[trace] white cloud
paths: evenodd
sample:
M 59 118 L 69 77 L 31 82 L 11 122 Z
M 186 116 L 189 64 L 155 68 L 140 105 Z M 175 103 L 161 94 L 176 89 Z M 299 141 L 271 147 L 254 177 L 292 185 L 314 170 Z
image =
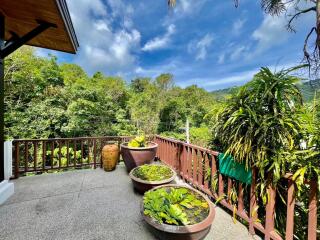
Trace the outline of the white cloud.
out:
M 91 74 L 97 71 L 101 71 L 109 73 L 114 73 L 130 69 L 136 64 L 136 52 L 140 47 L 140 42 L 141 36 L 139 31 L 133 27 L 131 19 L 133 11 L 131 5 L 126 5 L 120 0 L 108 0 L 110 8 L 110 13 L 102 0 L 92 0 L 72 1 L 68 0 L 68 5 L 73 22 L 80 45 L 79 51 L 74 58 L 74 62 L 80 65 Z M 119 21 L 119 16 L 124 22 L 117 27 L 113 23 Z
M 264 15 L 264 18 L 261 24 L 252 34 L 252 38 L 257 41 L 257 46 L 253 55 L 259 54 L 271 48 L 282 44 L 288 41 L 288 40 L 293 34 L 286 29 L 288 22 L 292 15 L 296 12 L 296 8 L 303 9 L 311 5 L 309 3 L 304 1 L 298 3 L 298 6 L 292 3 L 288 8 L 286 14 L 282 14 L 279 16 Z M 314 20 L 315 14 L 309 14 L 304 14 L 299 17 L 295 23 L 295 29 L 298 31 L 305 31 L 307 25 L 310 29 L 314 24 Z
M 245 46 L 241 45 L 242 46 L 238 46 L 231 52 L 230 57 L 231 60 L 236 60 L 243 56 L 244 55 L 246 55 L 248 48 L 249 47 Z
M 171 40 L 171 36 L 175 33 L 175 25 L 171 24 L 167 27 L 167 31 L 164 35 L 160 37 L 156 37 L 145 44 L 142 49 L 144 51 L 152 51 L 165 48 L 167 47 Z
M 285 27 L 287 23 L 285 16 L 278 16 L 280 17 L 275 16 L 265 15 L 262 24 L 253 32 L 252 37 L 253 39 L 257 41 L 257 45 L 256 52 L 259 53 L 263 52 L 268 49 L 273 47 L 274 46 L 279 45 L 286 41 L 289 37 L 290 33 L 286 31 Z
M 198 60 L 205 60 L 207 56 L 207 53 L 208 49 L 211 45 L 214 38 L 213 38 L 212 34 L 208 33 L 204 36 L 204 37 L 199 40 L 195 40 L 191 41 L 188 45 L 188 49 L 189 53 L 195 53 L 195 59 Z
M 198 1 L 190 0 L 178 0 L 176 6 L 174 10 L 177 15 L 185 15 L 192 14 L 196 12 L 201 9 L 204 4 L 205 4 L 207 0 L 196 0 Z
M 232 29 L 232 33 L 235 35 L 239 35 L 241 32 L 246 21 L 246 19 L 237 19 L 233 24 Z
M 226 55 L 227 54 L 223 53 L 219 55 L 218 58 L 218 62 L 219 64 L 223 64 L 225 60 Z

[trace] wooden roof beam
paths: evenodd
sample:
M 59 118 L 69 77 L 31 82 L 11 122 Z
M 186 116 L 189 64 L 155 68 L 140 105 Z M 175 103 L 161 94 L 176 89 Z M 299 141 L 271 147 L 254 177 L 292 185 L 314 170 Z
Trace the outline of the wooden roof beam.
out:
M 13 34 L 12 38 L 8 41 L 6 42 L 5 46 L 0 49 L 0 58 L 4 58 L 32 39 L 40 34 L 44 31 L 51 27 L 56 28 L 56 25 L 54 24 L 43 21 L 37 20 L 38 26 L 23 36 L 21 37 L 14 33 Z

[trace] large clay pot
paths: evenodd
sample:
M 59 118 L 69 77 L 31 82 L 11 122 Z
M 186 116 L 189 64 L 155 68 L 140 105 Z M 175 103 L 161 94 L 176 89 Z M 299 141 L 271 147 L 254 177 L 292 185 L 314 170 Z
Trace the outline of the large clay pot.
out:
M 130 147 L 129 148 L 128 143 L 125 143 L 121 144 L 121 154 L 128 172 L 129 172 L 134 168 L 141 165 L 146 164 L 148 164 L 152 163 L 156 155 L 157 147 L 158 149 L 158 144 L 149 141 L 147 147 Z
M 111 145 L 105 145 L 102 150 L 102 157 L 103 167 L 105 171 L 111 171 L 115 169 L 117 164 L 119 160 L 120 152 L 119 147 L 117 144 L 113 144 Z
M 210 209 L 207 218 L 201 222 L 193 225 L 179 226 L 166 224 L 164 223 L 160 223 L 156 220 L 144 214 L 143 200 L 141 206 L 141 213 L 144 219 L 151 227 L 152 232 L 156 235 L 158 239 L 163 240 L 197 240 L 204 239 L 210 230 L 213 221 L 215 216 L 215 210 L 212 203 L 205 195 L 191 187 L 188 188 L 202 196 L 206 200 L 208 204 Z M 173 187 L 187 187 L 175 184 L 169 184 L 157 187 L 156 187 L 148 191 L 153 191 L 160 188 Z
M 138 192 L 143 193 L 155 187 L 171 183 L 175 178 L 176 177 L 176 173 L 171 167 L 172 177 L 159 181 L 151 181 L 143 180 L 134 176 L 133 173 L 133 171 L 140 167 L 137 167 L 131 170 L 129 175 L 135 188 Z

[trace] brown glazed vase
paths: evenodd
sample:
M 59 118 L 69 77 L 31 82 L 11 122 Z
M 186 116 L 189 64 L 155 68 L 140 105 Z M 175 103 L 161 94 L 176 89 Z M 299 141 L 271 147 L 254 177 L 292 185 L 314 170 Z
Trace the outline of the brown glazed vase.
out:
M 117 164 L 119 160 L 120 154 L 119 146 L 117 144 L 113 144 L 111 145 L 105 145 L 102 150 L 102 157 L 103 167 L 105 171 L 111 171 L 115 169 Z
M 172 169 L 170 168 L 172 173 L 172 177 L 159 181 L 149 181 L 143 180 L 134 176 L 133 173 L 133 172 L 137 167 L 135 168 L 134 168 L 130 171 L 129 175 L 135 188 L 138 192 L 143 193 L 155 187 L 171 183 L 175 178 L 176 176 L 176 172 Z
M 158 149 L 158 144 L 157 144 L 153 142 L 148 142 L 148 146 L 146 147 L 128 147 L 128 143 L 125 143 L 121 144 L 121 154 L 128 172 L 129 172 L 134 168 L 141 165 L 145 164 L 149 164 L 152 163 L 156 155 L 157 147 Z
M 179 226 L 160 223 L 156 220 L 144 214 L 143 200 L 141 206 L 141 213 L 144 219 L 151 227 L 151 231 L 155 234 L 158 239 L 163 240 L 199 240 L 204 239 L 210 230 L 213 221 L 215 216 L 215 210 L 212 203 L 205 195 L 191 187 L 187 187 L 188 188 L 200 195 L 206 200 L 208 204 L 210 209 L 207 218 L 201 222 L 193 225 Z M 165 185 L 153 188 L 150 192 L 159 188 L 174 187 L 185 187 L 180 185 L 174 184 Z

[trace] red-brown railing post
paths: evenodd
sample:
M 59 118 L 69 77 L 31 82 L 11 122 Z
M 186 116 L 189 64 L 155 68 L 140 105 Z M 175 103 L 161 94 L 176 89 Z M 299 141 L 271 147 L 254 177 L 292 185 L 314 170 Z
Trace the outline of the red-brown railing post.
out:
M 93 155 L 94 165 L 94 169 L 96 169 L 96 139 L 94 139 L 93 142 Z
M 239 182 L 238 195 L 238 210 L 241 214 L 244 210 L 244 203 L 243 199 L 244 195 L 243 183 Z
M 45 171 L 46 159 L 46 142 L 44 141 L 42 141 L 42 169 L 43 173 Z
M 317 238 L 317 182 L 314 180 L 313 179 L 310 183 L 310 187 L 309 204 L 308 209 L 309 207 L 308 222 L 308 240 L 316 240 Z
M 265 236 L 265 240 L 267 240 L 271 239 L 271 235 L 274 231 L 274 225 L 275 207 L 275 203 L 276 191 L 274 187 L 272 186 L 270 186 L 267 190 L 268 196 L 268 200 L 266 208 L 266 213 Z
M 20 142 L 17 141 L 15 144 L 15 178 L 18 178 L 19 177 L 19 173 L 20 163 L 19 165 L 20 159 Z
M 36 173 L 37 169 L 37 145 L 38 145 L 37 141 L 35 141 L 33 142 L 34 148 L 34 170 Z
M 53 165 L 54 165 L 53 161 L 54 157 L 54 141 L 52 141 L 51 144 L 51 169 L 53 169 Z
M 27 173 L 28 169 L 28 160 L 29 156 L 28 155 L 29 152 L 28 149 L 29 151 L 28 146 L 29 145 L 27 140 L 26 142 L 25 140 L 24 144 L 25 144 L 24 148 L 25 146 L 24 159 L 25 157 L 24 162 L 25 173 Z
M 258 218 L 257 206 L 256 193 L 256 171 L 254 168 L 252 171 L 252 181 L 250 191 L 250 207 L 249 230 L 250 234 L 254 235 L 255 233 L 254 225 Z
M 295 189 L 294 182 L 290 179 L 288 179 L 288 186 L 287 205 L 287 210 L 286 229 L 286 240 L 291 240 L 293 239 L 294 229 L 294 210 L 295 204 L 294 187 Z
M 61 152 L 62 147 L 61 144 L 62 146 L 62 141 L 60 140 L 58 141 L 59 147 L 59 154 L 58 158 L 59 162 L 58 165 L 59 163 L 59 167 L 60 169 L 62 164 L 61 161 L 61 157 L 62 153 Z

